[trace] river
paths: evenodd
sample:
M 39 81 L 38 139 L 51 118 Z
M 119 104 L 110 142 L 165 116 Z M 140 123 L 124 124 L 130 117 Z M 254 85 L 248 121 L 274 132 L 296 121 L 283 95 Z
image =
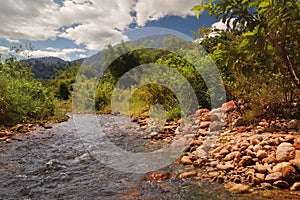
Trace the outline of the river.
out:
M 104 164 L 87 152 L 87 146 L 78 132 L 78 127 L 75 126 L 74 120 L 71 117 L 68 121 L 53 125 L 53 128 L 48 130 L 38 129 L 33 133 L 20 138 L 22 141 L 15 140 L 11 143 L 0 143 L 0 199 L 22 199 L 26 200 L 37 199 L 93 199 L 106 200 L 129 199 L 170 199 L 174 200 L 181 199 L 248 199 L 277 199 L 294 198 L 297 196 L 288 196 L 287 192 L 279 192 L 274 196 L 273 192 L 256 193 L 248 194 L 231 194 L 224 188 L 222 184 L 212 183 L 206 181 L 184 180 L 179 180 L 177 172 L 183 170 L 181 166 L 175 163 L 166 166 L 160 170 L 173 173 L 174 177 L 168 180 L 157 183 L 150 183 L 144 180 L 145 173 L 134 173 L 126 172 L 114 169 Z M 157 144 L 153 144 L 146 140 L 141 135 L 129 134 L 121 134 L 111 123 L 112 116 L 107 116 L 101 118 L 100 126 L 104 127 L 110 134 L 110 140 L 120 146 L 130 151 L 149 151 L 158 148 Z M 87 119 L 89 115 L 78 115 L 79 119 Z M 122 120 L 122 116 L 114 116 L 114 119 Z M 91 128 L 87 125 L 86 129 Z

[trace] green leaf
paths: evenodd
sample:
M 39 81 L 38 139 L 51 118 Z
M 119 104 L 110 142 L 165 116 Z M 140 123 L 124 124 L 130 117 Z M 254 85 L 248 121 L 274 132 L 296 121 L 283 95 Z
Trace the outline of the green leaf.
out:
M 244 37 L 252 37 L 256 35 L 256 32 L 249 31 L 242 34 Z
M 195 6 L 190 10 L 193 11 L 197 11 L 202 9 L 202 6 L 198 5 L 199 6 Z
M 268 1 L 264 1 L 260 3 L 258 7 L 261 8 L 265 8 L 269 6 L 270 6 L 270 2 Z

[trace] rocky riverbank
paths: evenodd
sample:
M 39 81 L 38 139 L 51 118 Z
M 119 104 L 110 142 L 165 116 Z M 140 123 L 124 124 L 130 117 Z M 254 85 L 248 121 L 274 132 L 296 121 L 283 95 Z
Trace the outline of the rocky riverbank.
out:
M 192 117 L 188 124 L 184 124 L 183 120 L 179 120 L 175 127 L 174 123 L 167 124 L 160 132 L 153 132 L 149 131 L 149 137 L 155 141 L 163 140 L 169 142 L 170 146 L 182 144 L 189 144 L 184 153 L 184 155 L 177 161 L 186 166 L 186 170 L 179 175 L 180 179 L 192 178 L 202 180 L 206 179 L 225 184 L 232 193 L 248 192 L 257 189 L 272 189 L 276 188 L 285 189 L 289 189 L 292 191 L 300 191 L 300 120 L 290 120 L 278 119 L 270 121 L 263 120 L 256 125 L 245 125 L 237 110 L 237 108 L 233 102 L 229 102 L 220 109 L 210 111 L 206 109 L 200 109 Z M 207 154 L 203 154 L 203 150 L 208 147 L 203 148 L 203 144 L 211 138 L 216 138 L 216 143 L 209 143 L 209 150 Z M 226 117 L 221 115 L 226 112 Z

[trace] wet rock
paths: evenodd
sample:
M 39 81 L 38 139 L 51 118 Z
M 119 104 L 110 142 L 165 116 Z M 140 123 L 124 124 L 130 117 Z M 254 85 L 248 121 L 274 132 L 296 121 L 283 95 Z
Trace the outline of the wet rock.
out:
M 272 173 L 266 176 L 265 181 L 270 182 L 274 182 L 282 179 L 282 173 L 280 172 L 275 172 L 273 173 Z
M 144 179 L 149 182 L 161 182 L 171 178 L 173 176 L 172 174 L 168 172 L 158 171 L 153 171 L 155 172 L 151 172 L 145 175 Z
M 8 136 L 2 136 L 4 137 L 0 137 L 0 141 L 5 141 L 11 137 Z
M 11 143 L 12 141 L 12 139 L 10 138 L 8 138 L 4 141 L 7 143 Z
M 266 151 L 262 150 L 258 150 L 258 151 L 256 155 L 257 158 L 262 159 L 268 156 L 268 153 Z
M 291 191 L 300 191 L 300 182 L 295 182 L 290 188 Z
M 278 162 L 282 162 L 291 160 L 295 158 L 296 152 L 295 148 L 292 145 L 292 144 L 284 142 L 285 143 L 281 143 L 277 148 L 276 155 L 276 159 Z
M 198 173 L 194 171 L 189 171 L 191 172 L 185 172 L 179 175 L 180 180 L 181 179 L 192 178 L 196 176 L 197 176 Z
M 280 181 L 275 181 L 273 184 L 273 186 L 283 189 L 285 189 L 289 188 L 289 184 L 285 181 L 279 180 Z
M 234 185 L 228 190 L 232 193 L 246 193 L 250 192 L 250 187 L 246 185 L 242 184 L 236 184 Z

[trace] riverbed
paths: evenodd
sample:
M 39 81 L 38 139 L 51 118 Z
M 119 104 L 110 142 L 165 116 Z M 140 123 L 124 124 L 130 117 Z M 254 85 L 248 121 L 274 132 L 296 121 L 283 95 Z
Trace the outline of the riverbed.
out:
M 53 125 L 52 129 L 47 130 L 39 128 L 31 134 L 25 135 L 10 143 L 0 143 L 0 199 L 90 199 L 109 200 L 126 199 L 197 199 L 295 199 L 299 196 L 294 195 L 287 191 L 262 191 L 249 194 L 232 194 L 227 191 L 222 184 L 213 183 L 206 181 L 187 179 L 182 180 L 178 178 L 179 172 L 185 171 L 184 167 L 175 162 L 167 165 L 158 170 L 173 173 L 172 178 L 158 183 L 152 183 L 148 182 L 144 179 L 145 173 L 139 173 L 117 170 L 101 161 L 90 152 L 91 146 L 89 146 L 78 129 L 91 128 L 88 124 L 84 128 L 84 122 L 79 126 L 75 126 L 74 118 L 70 118 L 68 121 Z M 132 152 L 146 152 L 153 151 L 159 148 L 160 143 L 151 143 L 145 136 L 134 131 L 136 128 L 135 124 L 118 123 L 123 120 L 123 116 L 106 116 L 98 116 L 99 120 L 99 127 L 109 134 L 109 140 L 117 146 Z M 83 115 L 77 115 L 77 120 L 83 119 L 82 121 L 95 116 Z M 122 132 L 119 126 L 126 126 L 128 131 Z M 113 124 L 114 121 L 118 121 L 117 125 Z

